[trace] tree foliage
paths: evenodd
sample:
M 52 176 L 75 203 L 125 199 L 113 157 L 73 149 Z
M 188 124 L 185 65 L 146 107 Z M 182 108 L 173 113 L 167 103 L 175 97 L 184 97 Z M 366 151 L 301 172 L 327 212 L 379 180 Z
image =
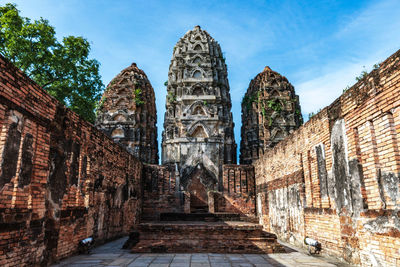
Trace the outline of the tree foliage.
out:
M 57 99 L 87 120 L 93 122 L 95 118 L 94 110 L 104 86 L 99 73 L 99 61 L 89 58 L 90 46 L 89 42 L 83 37 L 68 36 L 63 38 L 61 43 L 57 40 L 55 30 L 48 21 L 42 18 L 32 21 L 29 18 L 21 17 L 18 10 L 14 4 L 6 4 L 0 7 L 0 53 L 28 75 L 32 79 L 46 90 Z

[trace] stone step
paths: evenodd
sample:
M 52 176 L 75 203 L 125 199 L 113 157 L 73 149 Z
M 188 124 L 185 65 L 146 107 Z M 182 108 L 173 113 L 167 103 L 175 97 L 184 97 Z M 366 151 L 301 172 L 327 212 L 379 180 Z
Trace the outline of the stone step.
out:
M 284 252 L 283 248 L 277 241 L 276 235 L 267 232 L 263 230 L 261 225 L 247 222 L 235 222 L 231 221 L 223 222 L 180 221 L 182 222 L 157 222 L 141 223 L 138 228 L 139 234 L 139 242 L 132 248 L 132 252 L 137 253 L 183 253 L 187 252 L 198 253 L 268 253 Z
M 233 213 L 160 213 L 160 221 L 204 221 L 208 222 L 229 221 L 241 221 L 257 223 L 259 218 L 253 217 L 249 217 L 243 216 L 239 214 Z

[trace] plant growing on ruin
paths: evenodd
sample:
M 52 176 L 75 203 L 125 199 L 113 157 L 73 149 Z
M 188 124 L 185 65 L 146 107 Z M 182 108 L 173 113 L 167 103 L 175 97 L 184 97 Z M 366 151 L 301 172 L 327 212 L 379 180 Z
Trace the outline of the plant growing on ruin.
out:
M 344 93 L 349 89 L 350 89 L 350 86 L 346 86 L 343 90 L 343 94 Z
M 318 114 L 321 110 L 322 109 L 318 109 L 316 113 L 312 112 L 308 114 L 308 118 L 310 119 L 314 116 Z
M 134 101 L 137 106 L 140 106 L 144 104 L 146 102 L 143 99 L 142 94 L 142 92 L 141 88 L 136 88 L 134 91 Z
M 168 86 L 168 81 L 165 81 L 164 84 L 164 86 Z
M 272 117 L 270 115 L 269 120 L 268 126 L 271 126 L 272 124 Z
M 261 108 L 261 111 L 264 118 L 268 117 L 267 116 L 265 107 L 264 104 Z
M 17 67 L 26 73 L 27 76 L 33 80 L 59 101 L 90 122 L 94 122 L 96 105 L 100 98 L 104 88 L 99 71 L 100 64 L 97 60 L 89 58 L 90 44 L 86 39 L 82 37 L 68 36 L 63 38 L 61 42 L 57 40 L 54 27 L 50 25 L 48 21 L 42 18 L 33 21 L 28 18 L 21 16 L 15 4 L 6 4 L 0 6 L 0 53 L 9 60 Z
M 106 86 L 105 91 L 106 92 L 111 89 L 112 86 L 116 84 L 116 82 L 115 78 L 113 79 L 112 79 L 110 83 Z
M 282 106 L 282 105 L 278 99 L 272 99 L 267 101 L 267 107 L 271 109 L 276 112 L 280 113 L 281 112 L 283 107 Z
M 261 101 L 261 93 L 259 90 L 257 93 L 257 102 L 260 103 Z
M 104 96 L 96 103 L 95 112 L 96 116 L 98 115 L 99 111 L 103 108 L 104 104 L 107 99 L 107 98 L 108 97 Z
M 368 72 L 364 71 L 362 71 L 360 75 L 356 77 L 356 80 L 359 81 L 365 78 L 368 74 Z
M 176 101 L 176 97 L 175 94 L 171 93 L 173 92 L 168 92 L 167 97 L 167 101 L 170 103 L 174 103 Z
M 256 100 L 256 96 L 252 95 L 254 96 L 251 96 L 245 95 L 242 100 L 242 104 L 244 104 L 248 110 L 250 110 L 252 106 L 252 103 Z
M 366 76 L 367 78 L 368 73 L 365 68 L 365 66 L 363 66 L 363 70 L 364 69 L 361 73 L 360 75 L 355 78 L 357 80 L 355 81 L 360 81 L 364 79 Z

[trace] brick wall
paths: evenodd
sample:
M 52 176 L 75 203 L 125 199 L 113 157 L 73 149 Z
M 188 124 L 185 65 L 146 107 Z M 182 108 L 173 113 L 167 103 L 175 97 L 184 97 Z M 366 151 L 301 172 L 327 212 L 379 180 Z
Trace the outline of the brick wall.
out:
M 163 165 L 155 165 L 145 164 L 143 170 L 143 209 L 142 220 L 159 220 L 160 213 L 179 212 L 184 212 L 184 207 L 185 197 L 183 193 L 178 191 L 176 187 L 176 176 L 174 167 Z
M 399 182 L 400 160 L 399 142 L 400 134 L 400 52 L 399 50 L 330 105 L 313 117 L 304 125 L 274 148 L 268 151 L 254 163 L 257 189 L 258 213 L 265 228 L 276 233 L 279 237 L 301 245 L 306 235 L 321 241 L 323 252 L 339 256 L 350 262 L 361 263 L 366 266 L 373 265 L 391 266 L 400 265 L 400 220 L 399 215 L 400 201 Z
M 236 213 L 249 216 L 255 216 L 255 190 L 254 167 L 251 165 L 243 165 L 225 164 L 223 167 L 223 192 L 214 192 L 214 212 L 225 212 Z
M 6 60 L 0 56 L 0 264 L 8 266 L 18 266 L 42 264 L 44 265 L 77 252 L 79 240 L 92 236 L 97 243 L 126 234 L 137 223 L 141 204 L 141 196 L 140 181 L 142 164 L 124 149 L 54 99 Z

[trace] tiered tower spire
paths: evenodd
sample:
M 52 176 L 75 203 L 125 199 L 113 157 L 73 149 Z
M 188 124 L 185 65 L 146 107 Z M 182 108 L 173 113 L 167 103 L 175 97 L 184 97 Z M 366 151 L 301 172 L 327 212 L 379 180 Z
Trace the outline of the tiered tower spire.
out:
M 155 97 L 154 91 L 145 73 L 134 63 L 120 72 L 108 85 L 102 97 L 97 113 L 96 126 L 110 136 L 114 141 L 122 143 L 132 153 L 144 162 L 148 163 L 157 164 L 158 160 L 157 130 L 156 123 L 157 118 L 156 114 Z
M 267 65 L 250 83 L 242 102 L 242 119 L 241 136 L 240 159 L 240 164 L 251 164 L 254 159 L 258 159 L 260 155 L 267 149 L 272 147 L 287 136 L 296 129 L 303 123 L 299 102 L 299 98 L 295 93 L 294 87 L 290 84 L 287 78 L 272 70 Z
M 236 145 L 234 140 L 230 93 L 225 60 L 219 44 L 205 31 L 198 26 L 187 32 L 178 42 L 174 48 L 168 75 L 167 96 L 162 147 L 162 164 L 176 164 L 181 176 L 181 184 L 184 189 L 190 184 L 192 176 L 203 171 L 201 182 L 211 189 L 217 189 L 220 182 L 222 165 L 226 163 L 236 163 Z

